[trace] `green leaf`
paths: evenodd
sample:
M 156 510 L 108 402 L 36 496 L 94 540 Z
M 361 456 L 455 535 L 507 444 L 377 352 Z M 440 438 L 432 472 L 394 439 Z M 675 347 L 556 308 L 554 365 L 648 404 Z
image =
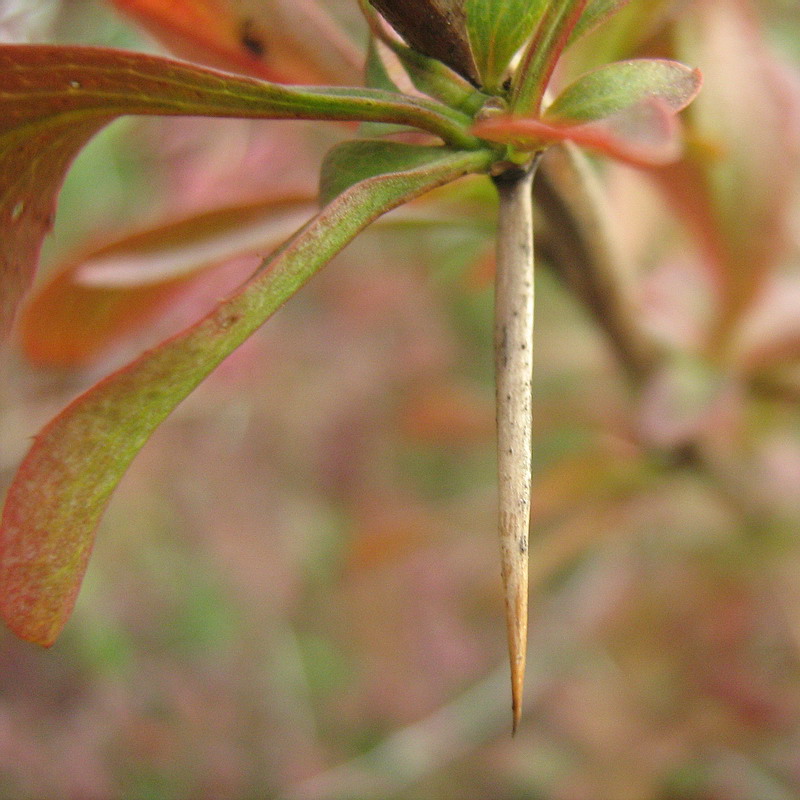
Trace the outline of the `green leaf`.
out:
M 407 144 L 398 142 L 374 139 L 365 139 L 345 142 L 332 148 L 326 155 L 321 169 L 320 188 L 320 203 L 326 204 L 358 182 L 377 175 L 420 168 L 436 163 L 449 153 L 454 155 L 455 151 L 440 147 Z
M 282 304 L 367 225 L 386 211 L 466 174 L 488 170 L 493 156 L 487 151 L 455 152 L 443 150 L 435 163 L 362 181 L 338 196 L 279 249 L 248 282 L 203 319 L 90 389 L 47 425 L 37 437 L 9 489 L 0 527 L 0 610 L 11 628 L 21 637 L 47 646 L 53 643 L 72 610 L 93 543 L 95 531 L 112 492 L 131 461 L 158 425 L 220 362 L 255 331 Z
M 471 47 L 483 86 L 494 93 L 500 89 L 506 69 L 511 59 L 533 32 L 545 8 L 546 0 L 466 0 L 467 29 Z
M 451 107 L 471 116 L 475 114 L 489 97 L 443 63 L 420 53 L 397 42 L 392 42 L 391 47 L 403 66 L 415 88 Z
M 550 0 L 539 20 L 534 34 L 525 49 L 511 89 L 511 107 L 513 112 L 519 114 L 538 114 L 548 85 L 556 64 L 568 42 L 573 31 L 588 4 L 588 0 Z
M 378 42 L 374 37 L 370 37 L 368 44 L 365 66 L 365 82 L 367 86 L 388 91 L 398 92 L 399 90 L 397 86 L 391 77 L 380 55 Z
M 4 233 L 0 239 L 0 336 L 8 332 L 18 301 L 31 282 L 42 239 L 52 226 L 56 197 L 72 159 L 88 140 L 113 118 L 129 114 L 374 121 L 411 125 L 442 137 L 447 143 L 469 148 L 477 146 L 477 141 L 463 132 L 470 118 L 433 101 L 372 89 L 286 87 L 149 55 L 97 48 L 26 45 L 0 45 L 0 229 Z
M 608 64 L 585 74 L 564 89 L 545 112 L 544 119 L 551 121 L 588 122 L 610 117 L 648 100 L 658 100 L 676 113 L 687 106 L 700 90 L 702 79 L 699 72 L 675 61 L 652 59 L 639 59 Z
M 629 0 L 590 0 L 580 18 L 571 33 L 568 42 L 570 44 L 594 28 L 619 11 L 631 1 Z

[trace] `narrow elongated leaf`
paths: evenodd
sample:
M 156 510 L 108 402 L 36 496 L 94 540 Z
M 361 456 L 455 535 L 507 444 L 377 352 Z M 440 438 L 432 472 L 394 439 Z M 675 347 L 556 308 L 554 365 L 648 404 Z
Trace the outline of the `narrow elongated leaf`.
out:
M 515 74 L 511 95 L 511 107 L 514 112 L 520 114 L 539 114 L 540 106 L 556 64 L 568 42 L 571 34 L 588 4 L 588 0 L 550 0 L 539 20 L 534 34 L 525 49 L 518 69 Z
M 659 59 L 638 59 L 609 64 L 587 73 L 565 88 L 547 109 L 544 115 L 545 121 L 591 122 L 620 113 L 649 99 L 656 99 L 674 112 L 678 112 L 687 106 L 700 91 L 702 79 L 699 71 L 674 61 Z
M 7 332 L 20 297 L 29 285 L 43 238 L 52 226 L 56 197 L 69 164 L 92 135 L 117 116 L 129 114 L 214 116 L 283 119 L 324 119 L 391 122 L 419 127 L 460 146 L 473 147 L 477 142 L 462 131 L 468 118 L 437 103 L 378 90 L 322 87 L 311 89 L 286 87 L 148 55 L 96 48 L 18 45 L 0 46 L 0 231 L 0 281 L 4 287 L 0 302 L 0 335 Z
M 144 325 L 178 293 L 182 293 L 211 267 L 241 254 L 270 251 L 299 227 L 314 209 L 313 197 L 297 197 L 219 209 L 133 234 L 83 254 L 55 273 L 34 295 L 21 316 L 20 327 L 21 341 L 27 357 L 36 363 L 51 366 L 75 366 L 90 362 L 117 340 Z
M 0 526 L 0 609 L 9 625 L 19 636 L 46 645 L 53 643 L 72 609 L 92 546 L 95 530 L 113 490 L 135 455 L 158 425 L 186 395 L 320 268 L 361 230 L 381 214 L 433 188 L 469 173 L 487 170 L 493 157 L 486 151 L 455 153 L 443 151 L 440 161 L 415 169 L 371 178 L 352 187 L 329 204 L 278 251 L 248 283 L 199 322 L 112 375 L 73 402 L 38 435 L 9 490 Z
M 545 7 L 545 0 L 466 0 L 465 4 L 469 39 L 482 85 L 493 91 L 499 89 L 510 60 L 533 32 Z
M 371 139 L 364 139 L 345 142 L 331 149 L 325 157 L 321 171 L 320 188 L 320 202 L 325 204 L 357 182 L 376 175 L 392 172 L 418 168 L 440 161 L 445 150 L 440 147 L 413 145 L 391 141 Z
M 308 0 L 112 0 L 113 4 L 153 34 L 177 55 L 208 65 L 285 83 L 340 83 L 354 79 L 361 56 L 317 4 Z

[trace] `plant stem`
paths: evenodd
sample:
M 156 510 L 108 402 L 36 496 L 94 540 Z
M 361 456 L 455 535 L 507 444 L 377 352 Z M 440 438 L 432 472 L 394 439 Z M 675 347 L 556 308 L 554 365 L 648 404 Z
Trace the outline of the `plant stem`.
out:
M 527 646 L 528 568 L 528 539 L 530 511 L 531 469 L 531 399 L 534 286 L 532 181 L 538 157 L 526 168 L 512 168 L 493 178 L 499 194 L 499 211 L 497 237 L 497 267 L 495 289 L 495 327 L 494 332 L 497 430 L 499 526 L 502 578 L 504 586 L 512 693 L 513 731 L 517 728 L 521 714 Z

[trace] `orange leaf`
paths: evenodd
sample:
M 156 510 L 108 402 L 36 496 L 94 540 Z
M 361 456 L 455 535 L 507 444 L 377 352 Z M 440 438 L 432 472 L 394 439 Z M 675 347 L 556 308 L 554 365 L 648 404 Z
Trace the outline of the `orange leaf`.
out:
M 361 59 L 350 42 L 316 4 L 308 0 L 241 0 L 237 3 L 230 0 L 112 0 L 115 6 L 133 18 L 178 55 L 215 67 L 241 72 L 274 81 L 299 84 L 324 83 L 340 84 L 352 81 L 360 68 Z
M 460 145 L 471 138 L 464 134 L 462 116 L 436 103 L 379 90 L 330 87 L 290 87 L 194 66 L 190 64 L 144 54 L 102 48 L 37 45 L 0 45 L 0 276 L 0 340 L 9 331 L 16 308 L 32 280 L 42 241 L 52 226 L 57 194 L 71 161 L 92 136 L 117 116 L 135 114 L 285 119 L 333 119 L 345 121 L 375 121 L 415 125 L 441 135 L 448 143 Z
M 305 221 L 312 212 L 314 201 L 310 196 L 267 200 L 255 204 L 220 209 L 133 234 L 83 254 L 58 271 L 34 296 L 21 317 L 21 336 L 25 353 L 32 361 L 49 366 L 73 366 L 87 363 L 99 355 L 110 345 L 145 324 L 178 294 L 186 290 L 210 268 L 238 255 L 271 250 Z

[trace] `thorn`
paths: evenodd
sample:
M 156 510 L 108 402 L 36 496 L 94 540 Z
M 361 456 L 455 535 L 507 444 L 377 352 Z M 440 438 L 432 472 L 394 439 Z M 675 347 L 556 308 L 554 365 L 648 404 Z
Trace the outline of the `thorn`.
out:
M 532 168 L 527 171 L 519 170 L 495 179 L 500 201 L 497 236 L 497 266 L 495 290 L 495 363 L 497 426 L 499 532 L 511 678 L 512 708 L 512 733 L 516 732 L 521 718 L 526 659 L 528 600 L 528 550 L 530 515 L 531 469 L 531 395 L 534 300 L 533 228 L 531 190 Z
M 506 620 L 511 681 L 512 709 L 512 735 L 516 733 L 522 714 L 526 662 L 528 611 L 528 560 L 527 549 L 523 552 L 518 548 L 509 549 L 501 545 L 502 574 L 505 592 Z M 510 520 L 506 514 L 501 514 L 501 537 L 506 533 L 506 541 L 514 539 L 504 530 Z M 523 522 L 518 517 L 514 522 Z M 527 529 L 527 518 L 523 521 Z

